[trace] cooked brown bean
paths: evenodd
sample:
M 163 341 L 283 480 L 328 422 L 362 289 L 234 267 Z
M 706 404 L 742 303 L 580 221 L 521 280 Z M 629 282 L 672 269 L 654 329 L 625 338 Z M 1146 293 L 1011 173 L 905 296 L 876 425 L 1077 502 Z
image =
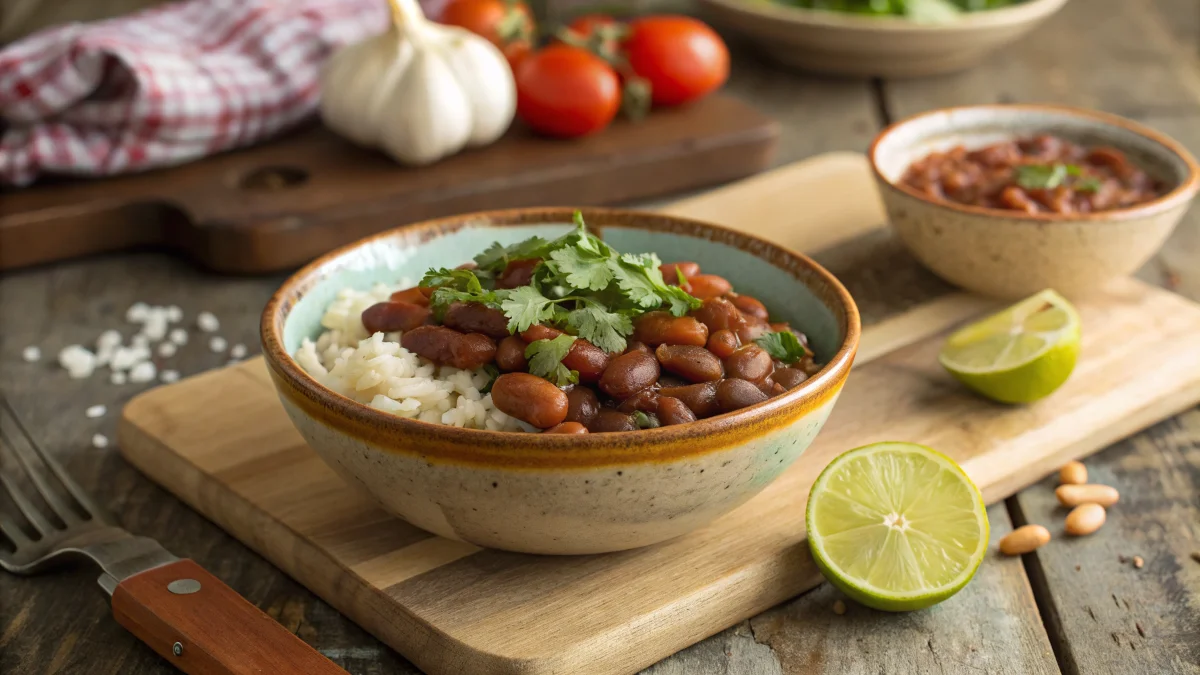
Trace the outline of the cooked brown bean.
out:
M 428 299 L 432 296 L 435 291 L 436 291 L 437 287 L 432 286 L 430 287 L 418 287 L 418 291 Z
M 500 310 L 488 307 L 480 303 L 470 302 L 454 302 L 447 309 L 442 320 L 443 325 L 465 333 L 482 333 L 497 340 L 509 336 L 508 326 L 508 317 Z
M 655 355 L 663 369 L 678 375 L 692 382 L 700 382 L 720 380 L 723 376 L 722 361 L 706 348 L 692 345 L 675 345 L 661 344 L 655 351 Z
M 670 285 L 679 285 L 678 271 L 682 272 L 685 278 L 690 278 L 700 273 L 700 267 L 698 263 L 694 262 L 670 262 L 660 265 L 660 270 L 666 283 Z
M 570 421 L 566 421 L 549 428 L 543 433 L 554 434 L 569 434 L 573 435 L 589 433 L 587 428 L 583 425 L 577 422 Z
M 732 378 L 738 378 L 758 383 L 772 373 L 774 365 L 769 353 L 756 344 L 750 343 L 740 348 L 724 360 L 724 365 L 726 376 Z
M 375 304 L 363 311 L 361 319 L 365 329 L 372 334 L 380 332 L 408 331 L 425 324 L 431 315 L 431 311 L 428 307 L 406 302 L 386 301 Z
M 605 408 L 600 410 L 597 416 L 588 427 L 589 431 L 593 433 L 597 433 L 631 431 L 637 430 L 637 426 L 632 415 L 624 413 L 614 409 Z
M 822 366 L 816 363 L 811 353 L 793 365 L 797 368 L 801 370 L 811 377 L 821 370 Z
M 686 386 L 692 384 L 692 383 L 671 373 L 662 372 L 656 386 L 661 388 L 666 387 L 673 387 Z
M 430 302 L 429 297 L 420 288 L 413 287 L 391 293 L 390 300 L 401 302 L 406 302 L 423 306 L 428 306 Z
M 616 399 L 623 400 L 656 382 L 660 374 L 660 368 L 657 360 L 653 355 L 641 352 L 631 352 L 612 359 L 599 381 L 599 386 L 602 391 Z
M 774 382 L 772 386 L 772 391 L 767 394 L 771 397 L 786 393 L 787 390 L 784 386 L 777 382 Z
M 588 427 L 596 417 L 600 409 L 600 404 L 597 396 L 592 388 L 585 386 L 576 386 L 567 392 L 568 402 L 568 411 L 566 420 L 580 423 Z
M 633 339 L 644 343 L 652 348 L 662 344 L 705 346 L 708 336 L 708 328 L 692 316 L 676 317 L 666 311 L 653 311 L 644 314 L 634 321 Z
M 692 311 L 691 315 L 706 326 L 711 334 L 723 330 L 735 332 L 746 324 L 744 316 L 727 298 L 710 298 L 702 303 L 701 307 Z
M 665 426 L 682 424 L 696 421 L 696 416 L 692 411 L 684 402 L 677 398 L 660 396 L 658 400 L 658 406 L 656 414 L 661 425 Z
M 646 353 L 652 353 L 652 349 L 644 343 L 636 340 L 631 340 L 627 342 L 627 347 L 624 353 L 629 353 L 635 351 L 640 351 Z
M 617 409 L 626 413 L 632 413 L 636 411 L 641 411 L 647 413 L 652 413 L 656 412 L 659 404 L 659 395 L 656 387 L 650 386 L 638 392 L 627 398 L 619 404 Z
M 499 342 L 495 358 L 498 368 L 504 372 L 527 371 L 528 363 L 524 353 L 528 345 L 518 336 L 510 335 Z
M 706 382 L 678 387 L 661 387 L 659 390 L 661 406 L 661 399 L 666 397 L 675 398 L 683 402 L 694 414 L 698 418 L 707 418 L 720 412 L 716 396 L 718 382 Z
M 770 397 L 775 395 L 775 388 L 777 384 L 770 375 L 762 380 L 753 383 L 761 392 Z
M 772 378 L 776 383 L 780 384 L 786 389 L 790 389 L 795 387 L 805 381 L 809 376 L 802 371 L 796 368 L 786 367 L 778 368 L 772 373 Z
M 688 278 L 686 283 L 682 287 L 690 294 L 697 298 L 704 299 L 719 297 L 730 293 L 733 289 L 732 284 L 721 276 L 710 274 L 699 274 Z
M 722 359 L 726 358 L 734 352 L 740 345 L 740 341 L 736 335 L 731 331 L 727 329 L 723 329 L 715 332 L 710 335 L 706 348 L 718 357 Z
M 478 268 L 478 264 L 473 261 L 469 261 L 456 266 L 455 270 L 456 269 L 461 270 L 474 270 Z
M 488 336 L 478 333 L 464 334 L 446 327 L 425 325 L 405 332 L 400 341 L 404 348 L 439 364 L 447 364 L 459 369 L 472 369 L 479 368 L 493 360 L 496 352 L 496 343 Z
M 735 378 L 728 378 L 717 384 L 716 397 L 718 406 L 722 412 L 732 412 L 766 400 L 768 396 L 758 389 L 753 382 Z
M 507 414 L 542 429 L 550 428 L 564 421 L 568 410 L 568 395 L 545 379 L 526 373 L 507 373 L 499 376 L 492 385 L 491 396 L 496 407 Z
M 510 260 L 496 280 L 496 287 L 500 289 L 510 289 L 529 285 L 536 266 L 543 261 L 539 258 Z
M 764 321 L 768 320 L 769 314 L 765 306 L 758 300 L 748 295 L 734 294 L 729 294 L 728 298 L 734 306 L 738 308 L 744 315 L 754 317 Z
M 535 324 L 520 333 L 521 338 L 527 343 L 531 343 L 538 340 L 551 339 L 563 334 L 564 332 L 556 328 L 540 324 Z
M 747 321 L 743 326 L 735 331 L 744 346 L 749 344 L 766 333 L 770 332 L 770 328 L 768 324 L 760 321 L 752 317 L 746 317 Z

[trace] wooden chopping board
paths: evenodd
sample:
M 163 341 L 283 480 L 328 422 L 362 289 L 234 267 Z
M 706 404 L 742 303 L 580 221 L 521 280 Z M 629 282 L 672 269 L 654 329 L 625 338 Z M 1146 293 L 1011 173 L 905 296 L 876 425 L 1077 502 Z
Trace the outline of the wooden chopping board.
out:
M 804 543 L 804 507 L 809 486 L 826 463 L 846 449 L 882 439 L 928 443 L 958 459 L 992 503 L 1039 479 L 1069 459 L 1081 457 L 1200 400 L 1200 306 L 1134 280 L 1119 280 L 1079 307 L 1083 323 L 1083 356 L 1071 380 L 1053 396 L 1031 407 L 992 405 L 966 392 L 936 366 L 936 354 L 949 327 L 995 308 L 993 302 L 962 294 L 951 294 L 866 329 L 857 364 L 825 429 L 792 468 L 749 503 L 700 531 L 659 545 L 622 553 L 576 557 L 535 556 L 491 551 L 429 535 L 386 514 L 334 475 L 304 443 L 285 416 L 260 358 L 145 393 L 125 407 L 119 445 L 128 460 L 432 675 L 630 673 L 814 586 L 821 580 Z M 669 208 L 764 234 L 801 249 L 835 243 L 883 222 L 863 157 L 836 153 L 778 170 Z
M 599 205 L 653 197 L 728 181 L 761 171 L 771 164 L 779 135 L 779 124 L 736 99 L 717 95 L 687 107 L 657 111 L 640 122 L 619 121 L 599 135 L 574 141 L 541 138 L 518 124 L 494 146 L 460 154 L 427 168 L 402 168 L 380 153 L 356 147 L 317 125 L 266 144 L 219 155 L 174 168 L 115 178 L 43 184 L 0 195 L 0 271 L 79 256 L 145 246 L 172 248 L 214 270 L 235 273 L 262 273 L 295 267 L 335 247 L 398 225 L 461 212 L 518 206 Z

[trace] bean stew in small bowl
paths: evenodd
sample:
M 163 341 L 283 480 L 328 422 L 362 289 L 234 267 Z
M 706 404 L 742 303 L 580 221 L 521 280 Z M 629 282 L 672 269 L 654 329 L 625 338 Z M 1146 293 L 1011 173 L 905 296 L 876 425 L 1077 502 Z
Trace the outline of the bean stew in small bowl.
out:
M 1050 287 L 1069 295 L 1083 295 L 1112 278 L 1133 273 L 1155 253 L 1170 234 L 1200 188 L 1200 168 L 1181 144 L 1147 127 L 1113 115 L 1059 106 L 1012 104 L 950 108 L 920 114 L 886 128 L 870 147 L 870 159 L 889 218 L 903 242 L 923 264 L 950 282 L 976 292 L 1004 298 L 1020 298 Z
M 285 409 L 310 446 L 348 482 L 360 486 L 392 513 L 433 533 L 491 548 L 551 554 L 597 553 L 652 544 L 697 528 L 752 497 L 798 458 L 821 428 L 848 373 L 859 335 L 858 313 L 845 290 L 830 274 L 805 257 L 744 234 L 664 215 L 606 210 L 531 209 L 474 214 L 407 226 L 333 252 L 294 275 L 272 299 L 263 315 L 264 352 Z

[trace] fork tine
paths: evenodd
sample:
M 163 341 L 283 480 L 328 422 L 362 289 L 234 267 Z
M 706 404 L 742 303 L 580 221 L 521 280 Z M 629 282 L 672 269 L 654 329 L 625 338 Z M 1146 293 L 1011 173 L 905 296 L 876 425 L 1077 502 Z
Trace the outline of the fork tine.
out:
M 29 539 L 14 521 L 3 513 L 0 513 L 0 533 L 9 539 L 12 543 L 18 547 L 30 543 Z
M 43 515 L 22 493 L 4 473 L 0 471 L 0 484 L 7 492 L 17 507 L 35 529 L 43 536 L 57 529 L 51 525 Z
M 9 417 L 34 453 L 50 470 L 71 496 L 93 519 L 105 522 L 109 520 L 105 512 L 91 501 L 91 500 L 56 460 L 40 448 L 20 419 L 15 410 L 5 396 L 0 393 L 0 407 Z M 79 520 L 78 516 L 58 499 L 57 495 L 50 489 L 19 452 L 13 451 L 33 478 L 41 493 L 64 521 Z
M 11 449 L 11 454 L 15 456 L 18 462 L 23 468 L 33 484 L 35 489 L 64 524 L 79 520 L 79 516 L 66 505 L 62 501 L 41 475 L 41 471 L 37 470 L 27 458 L 24 451 L 17 448 L 17 444 L 14 438 L 0 427 L 0 441 L 6 440 Z

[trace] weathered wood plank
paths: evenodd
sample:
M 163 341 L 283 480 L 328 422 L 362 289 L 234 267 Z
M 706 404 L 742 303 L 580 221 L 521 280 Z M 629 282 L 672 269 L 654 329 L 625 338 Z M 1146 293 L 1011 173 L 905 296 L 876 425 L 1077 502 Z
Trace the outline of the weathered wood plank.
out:
M 785 673 L 833 673 L 849 675 L 881 673 L 1022 673 L 1028 675 L 1059 673 L 1020 559 L 1003 557 L 993 553 L 986 558 L 972 583 L 950 600 L 924 611 L 901 614 L 879 612 L 854 603 L 828 584 L 751 620 L 754 639 L 773 648 Z M 992 548 L 1012 528 L 1003 504 L 989 508 Z M 838 616 L 831 608 L 840 599 L 847 606 L 846 614 Z
M 1200 672 L 1200 616 L 1200 562 L 1191 557 L 1200 547 L 1200 412 L 1196 409 L 1156 426 L 1087 460 L 1090 481 L 1115 486 L 1121 493 L 1121 502 L 1108 509 L 1107 523 L 1095 534 L 1074 539 L 1061 533 L 1065 511 L 1054 498 L 1055 477 L 1051 477 L 1016 497 L 1024 520 L 1045 525 L 1056 539 L 1032 555 L 1031 573 L 1065 673 L 1142 673 L 1195 675 Z M 1134 566 L 1134 555 L 1145 561 L 1142 569 Z

